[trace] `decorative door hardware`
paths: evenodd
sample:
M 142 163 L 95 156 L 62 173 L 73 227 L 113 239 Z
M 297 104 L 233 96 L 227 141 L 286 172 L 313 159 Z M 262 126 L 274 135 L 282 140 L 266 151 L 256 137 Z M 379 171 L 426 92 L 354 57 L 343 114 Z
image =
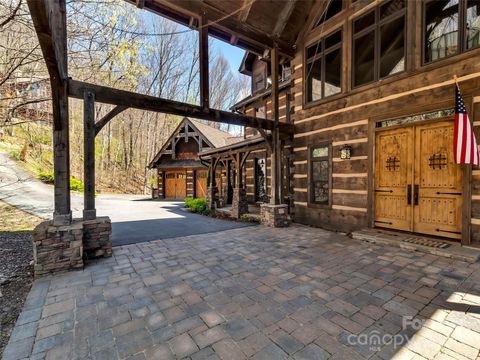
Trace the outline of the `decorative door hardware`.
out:
M 439 195 L 441 194 L 448 195 L 462 195 L 462 193 L 460 192 L 438 192 L 435 194 Z
M 419 185 L 415 184 L 414 187 L 414 197 L 413 195 L 414 200 L 414 204 L 415 206 L 419 204 Z
M 409 183 L 409 185 L 407 185 L 407 204 L 410 205 L 411 205 L 412 197 L 412 187 Z
M 390 156 L 386 161 L 386 167 L 388 171 L 395 171 L 399 169 L 400 167 L 400 160 L 395 156 Z
M 393 190 L 382 190 L 376 189 L 375 192 L 380 192 L 389 193 L 393 193 Z
M 445 154 L 432 154 L 429 158 L 429 165 L 433 170 L 437 169 L 441 170 L 442 168 L 447 166 L 447 158 Z

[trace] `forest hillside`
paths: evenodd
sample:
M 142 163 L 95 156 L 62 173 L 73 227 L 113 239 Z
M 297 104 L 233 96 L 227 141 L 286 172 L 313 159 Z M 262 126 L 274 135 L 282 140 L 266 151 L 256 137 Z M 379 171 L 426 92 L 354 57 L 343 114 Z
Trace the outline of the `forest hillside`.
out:
M 69 75 L 75 79 L 184 102 L 199 103 L 199 91 L 198 32 L 146 11 L 142 11 L 122 0 L 76 0 L 67 2 L 68 47 Z M 51 107 L 49 96 L 48 75 L 25 0 L 0 0 L 0 151 L 7 151 L 14 158 L 24 163 L 24 167 L 40 176 L 52 173 Z M 96 137 L 96 167 L 97 187 L 100 192 L 116 192 L 141 193 L 149 189 L 154 178 L 153 174 L 147 171 L 146 166 L 181 119 L 175 116 L 129 109 L 111 121 Z M 227 60 L 218 50 L 214 42 L 210 39 L 210 103 L 212 107 L 226 110 L 237 101 L 248 94 L 248 78 L 232 70 Z M 78 179 L 83 179 L 83 105 L 81 101 L 70 100 L 71 175 Z M 111 110 L 113 106 L 96 103 L 97 120 Z M 218 124 L 213 125 L 238 135 L 241 129 Z

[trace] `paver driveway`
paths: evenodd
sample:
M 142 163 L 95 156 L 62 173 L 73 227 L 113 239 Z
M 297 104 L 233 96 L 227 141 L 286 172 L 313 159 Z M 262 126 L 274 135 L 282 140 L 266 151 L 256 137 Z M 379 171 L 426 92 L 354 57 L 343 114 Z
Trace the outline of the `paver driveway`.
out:
M 113 257 L 91 264 L 83 271 L 48 278 L 35 282 L 4 355 L 4 360 L 21 358 L 42 359 L 168 359 L 173 358 L 220 359 L 326 359 L 389 358 L 414 359 L 477 359 L 480 342 L 480 299 L 479 264 L 470 264 L 412 251 L 362 243 L 334 233 L 301 226 L 293 226 L 287 229 L 244 228 L 203 235 L 161 240 L 115 248 Z M 407 344 L 399 345 L 407 337 L 412 340 Z

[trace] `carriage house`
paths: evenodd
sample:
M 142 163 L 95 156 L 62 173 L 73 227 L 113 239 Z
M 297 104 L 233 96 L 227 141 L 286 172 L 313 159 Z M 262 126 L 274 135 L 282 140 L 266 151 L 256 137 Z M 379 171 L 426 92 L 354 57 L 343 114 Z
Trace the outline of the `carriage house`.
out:
M 166 199 L 171 199 L 182 200 L 187 197 L 192 197 L 205 198 L 207 186 L 207 164 L 199 159 L 198 153 L 202 151 L 230 145 L 242 140 L 242 138 L 236 137 L 229 133 L 215 128 L 195 119 L 184 118 L 174 131 L 148 166 L 150 169 L 155 168 L 158 170 L 158 197 Z

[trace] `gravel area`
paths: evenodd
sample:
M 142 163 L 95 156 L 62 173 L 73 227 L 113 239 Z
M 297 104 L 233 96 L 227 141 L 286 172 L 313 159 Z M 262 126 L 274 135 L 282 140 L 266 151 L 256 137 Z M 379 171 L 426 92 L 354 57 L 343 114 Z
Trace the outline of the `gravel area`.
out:
M 0 232 L 0 357 L 9 340 L 10 334 L 21 311 L 26 297 L 33 281 L 33 275 L 31 262 L 33 254 L 32 247 L 31 231 L 19 231 L 17 232 Z

